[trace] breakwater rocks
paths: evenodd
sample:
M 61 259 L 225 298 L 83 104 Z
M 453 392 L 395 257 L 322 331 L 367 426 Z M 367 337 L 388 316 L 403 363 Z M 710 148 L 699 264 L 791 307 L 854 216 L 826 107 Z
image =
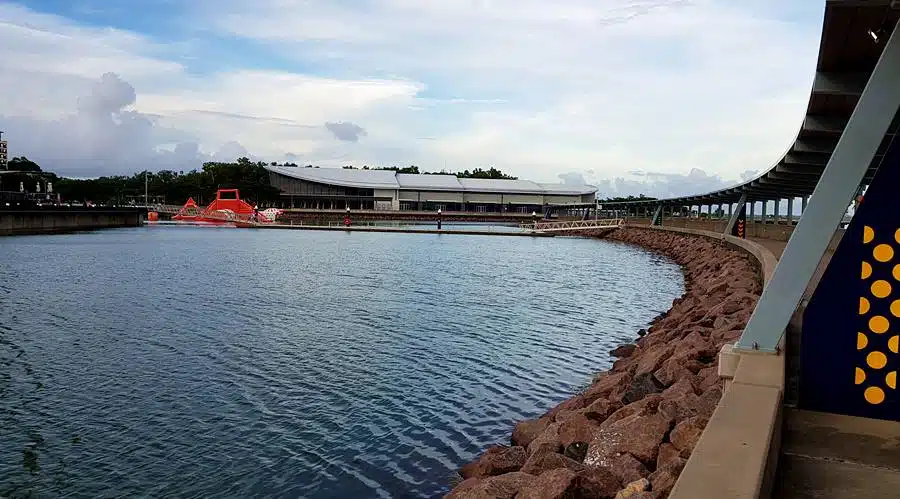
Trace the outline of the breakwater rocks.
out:
M 516 424 L 509 445 L 494 446 L 458 471 L 463 480 L 447 495 L 447 499 L 504 498 L 514 499 L 602 498 L 661 499 L 667 497 L 721 397 L 723 387 L 717 371 L 718 352 L 723 344 L 737 340 L 755 305 L 761 289 L 756 262 L 744 253 L 702 237 L 624 226 L 606 238 L 631 243 L 665 254 L 681 265 L 685 275 L 685 294 L 674 301 L 670 310 L 654 319 L 647 331 L 639 330 L 637 342 L 616 348 L 610 354 L 617 358 L 610 370 L 597 376 L 588 388 L 546 412 L 543 416 Z

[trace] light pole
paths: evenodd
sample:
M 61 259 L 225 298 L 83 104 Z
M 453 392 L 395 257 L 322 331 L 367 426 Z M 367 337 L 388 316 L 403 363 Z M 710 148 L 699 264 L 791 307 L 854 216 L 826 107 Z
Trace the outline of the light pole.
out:
M 351 210 L 349 204 L 349 200 L 347 203 L 346 209 L 346 213 L 344 221 L 344 225 L 348 228 L 351 224 L 350 213 Z
M 533 223 L 535 230 L 537 227 L 537 216 L 536 211 L 533 210 L 532 215 Z
M 440 207 L 439 207 L 437 211 L 438 220 L 437 227 L 438 230 L 441 230 L 442 224 L 442 211 Z
M 148 198 L 148 176 L 149 172 L 145 170 L 145 207 L 149 207 Z

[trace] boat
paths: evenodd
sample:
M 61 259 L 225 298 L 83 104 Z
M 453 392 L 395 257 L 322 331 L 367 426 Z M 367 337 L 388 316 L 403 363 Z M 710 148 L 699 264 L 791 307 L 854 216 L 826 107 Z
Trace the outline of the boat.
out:
M 172 220 L 193 225 L 203 225 L 207 224 L 218 225 L 231 225 L 244 228 L 254 227 L 260 224 L 268 224 L 273 223 L 282 210 L 271 208 L 260 212 L 257 206 L 248 203 L 240 198 L 239 189 L 217 189 L 216 198 L 205 208 L 200 208 L 191 196 L 172 219 Z

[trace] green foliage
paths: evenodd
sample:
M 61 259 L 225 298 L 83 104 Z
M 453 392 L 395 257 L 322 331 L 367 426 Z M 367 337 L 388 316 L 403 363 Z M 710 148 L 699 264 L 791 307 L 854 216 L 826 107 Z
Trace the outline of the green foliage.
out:
M 643 194 L 641 194 L 637 196 L 630 195 L 626 197 L 613 197 L 609 198 L 599 199 L 598 200 L 601 204 L 605 202 L 607 203 L 612 202 L 642 201 L 650 201 L 658 199 L 654 197 L 648 197 Z
M 472 171 L 466 170 L 459 172 L 448 172 L 444 170 L 437 172 L 420 171 L 418 166 L 413 165 L 406 167 L 370 167 L 367 165 L 357 168 L 351 165 L 344 165 L 343 169 L 381 170 L 394 171 L 398 173 L 435 175 L 454 175 L 460 178 L 476 178 L 499 179 L 507 179 L 514 180 L 518 178 L 508 175 L 493 167 L 486 170 L 480 168 L 476 168 Z
M 199 204 L 206 204 L 215 197 L 215 191 L 220 188 L 236 188 L 240 190 L 241 197 L 262 204 L 277 200 L 279 196 L 278 189 L 270 185 L 268 172 L 263 162 L 254 163 L 247 158 L 241 158 L 232 163 L 216 162 L 204 163 L 201 171 L 193 170 L 188 172 L 164 170 L 155 173 L 149 172 L 141 172 L 128 176 L 114 176 L 91 179 L 75 179 L 63 178 L 54 183 L 54 191 L 59 193 L 64 200 L 79 201 L 88 200 L 98 203 L 126 204 L 130 200 L 143 201 L 146 173 L 148 194 L 152 200 L 163 196 L 168 204 L 182 204 L 191 196 Z

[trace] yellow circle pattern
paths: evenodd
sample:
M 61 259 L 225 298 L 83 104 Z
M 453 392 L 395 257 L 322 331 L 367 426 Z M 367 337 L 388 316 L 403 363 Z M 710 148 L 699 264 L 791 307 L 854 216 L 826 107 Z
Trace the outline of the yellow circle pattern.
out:
M 863 235 L 863 244 L 867 244 L 873 240 L 875 235 L 874 230 L 869 226 L 864 226 Z
M 870 289 L 873 295 L 878 298 L 885 298 L 889 296 L 891 292 L 891 286 L 889 282 L 884 280 L 877 280 L 873 282 Z
M 868 340 L 867 336 L 863 333 L 859 332 L 857 338 L 857 349 L 860 350 L 864 349 L 868 344 Z
M 879 334 L 885 333 L 889 329 L 890 325 L 889 321 L 885 317 L 881 316 L 875 316 L 869 319 L 869 327 L 872 332 Z
M 867 374 L 867 369 L 887 371 L 888 359 L 883 343 L 876 340 L 876 344 L 871 343 L 867 331 L 857 331 L 857 350 L 861 352 L 874 348 L 866 353 L 865 365 L 856 367 L 854 379 L 856 385 L 863 385 L 869 378 L 870 384 L 864 389 L 863 398 L 870 404 L 876 405 L 884 403 L 886 397 L 885 388 L 897 389 L 897 370 L 891 370 L 884 375 L 871 378 Z M 890 299 L 893 291 L 892 283 L 884 279 L 877 279 L 869 285 L 870 297 L 860 295 L 858 310 L 861 320 L 867 320 L 868 328 L 871 332 L 880 335 L 888 332 L 892 328 L 889 318 L 883 315 L 868 316 L 874 306 L 870 299 Z M 871 254 L 876 262 L 886 263 L 893 260 L 895 251 L 891 244 L 875 244 Z M 887 349 L 893 354 L 900 354 L 900 335 L 892 333 L 887 341 Z M 871 226 L 863 226 L 862 244 L 874 243 L 877 234 Z M 860 277 L 864 280 L 871 278 L 875 269 L 870 261 L 862 261 Z M 900 318 L 900 297 L 894 297 L 889 306 L 891 317 Z M 900 263 L 892 266 L 891 275 L 896 282 L 900 282 Z M 894 240 L 900 245 L 900 227 L 893 234 Z M 884 386 L 877 386 L 880 379 L 884 380 Z
M 885 393 L 881 388 L 877 387 L 870 387 L 865 390 L 864 395 L 866 401 L 874 405 L 877 405 L 883 402 L 885 398 Z
M 889 261 L 893 258 L 894 254 L 894 250 L 890 245 L 886 244 L 879 244 L 874 248 L 873 253 L 873 257 L 878 261 L 883 263 Z

